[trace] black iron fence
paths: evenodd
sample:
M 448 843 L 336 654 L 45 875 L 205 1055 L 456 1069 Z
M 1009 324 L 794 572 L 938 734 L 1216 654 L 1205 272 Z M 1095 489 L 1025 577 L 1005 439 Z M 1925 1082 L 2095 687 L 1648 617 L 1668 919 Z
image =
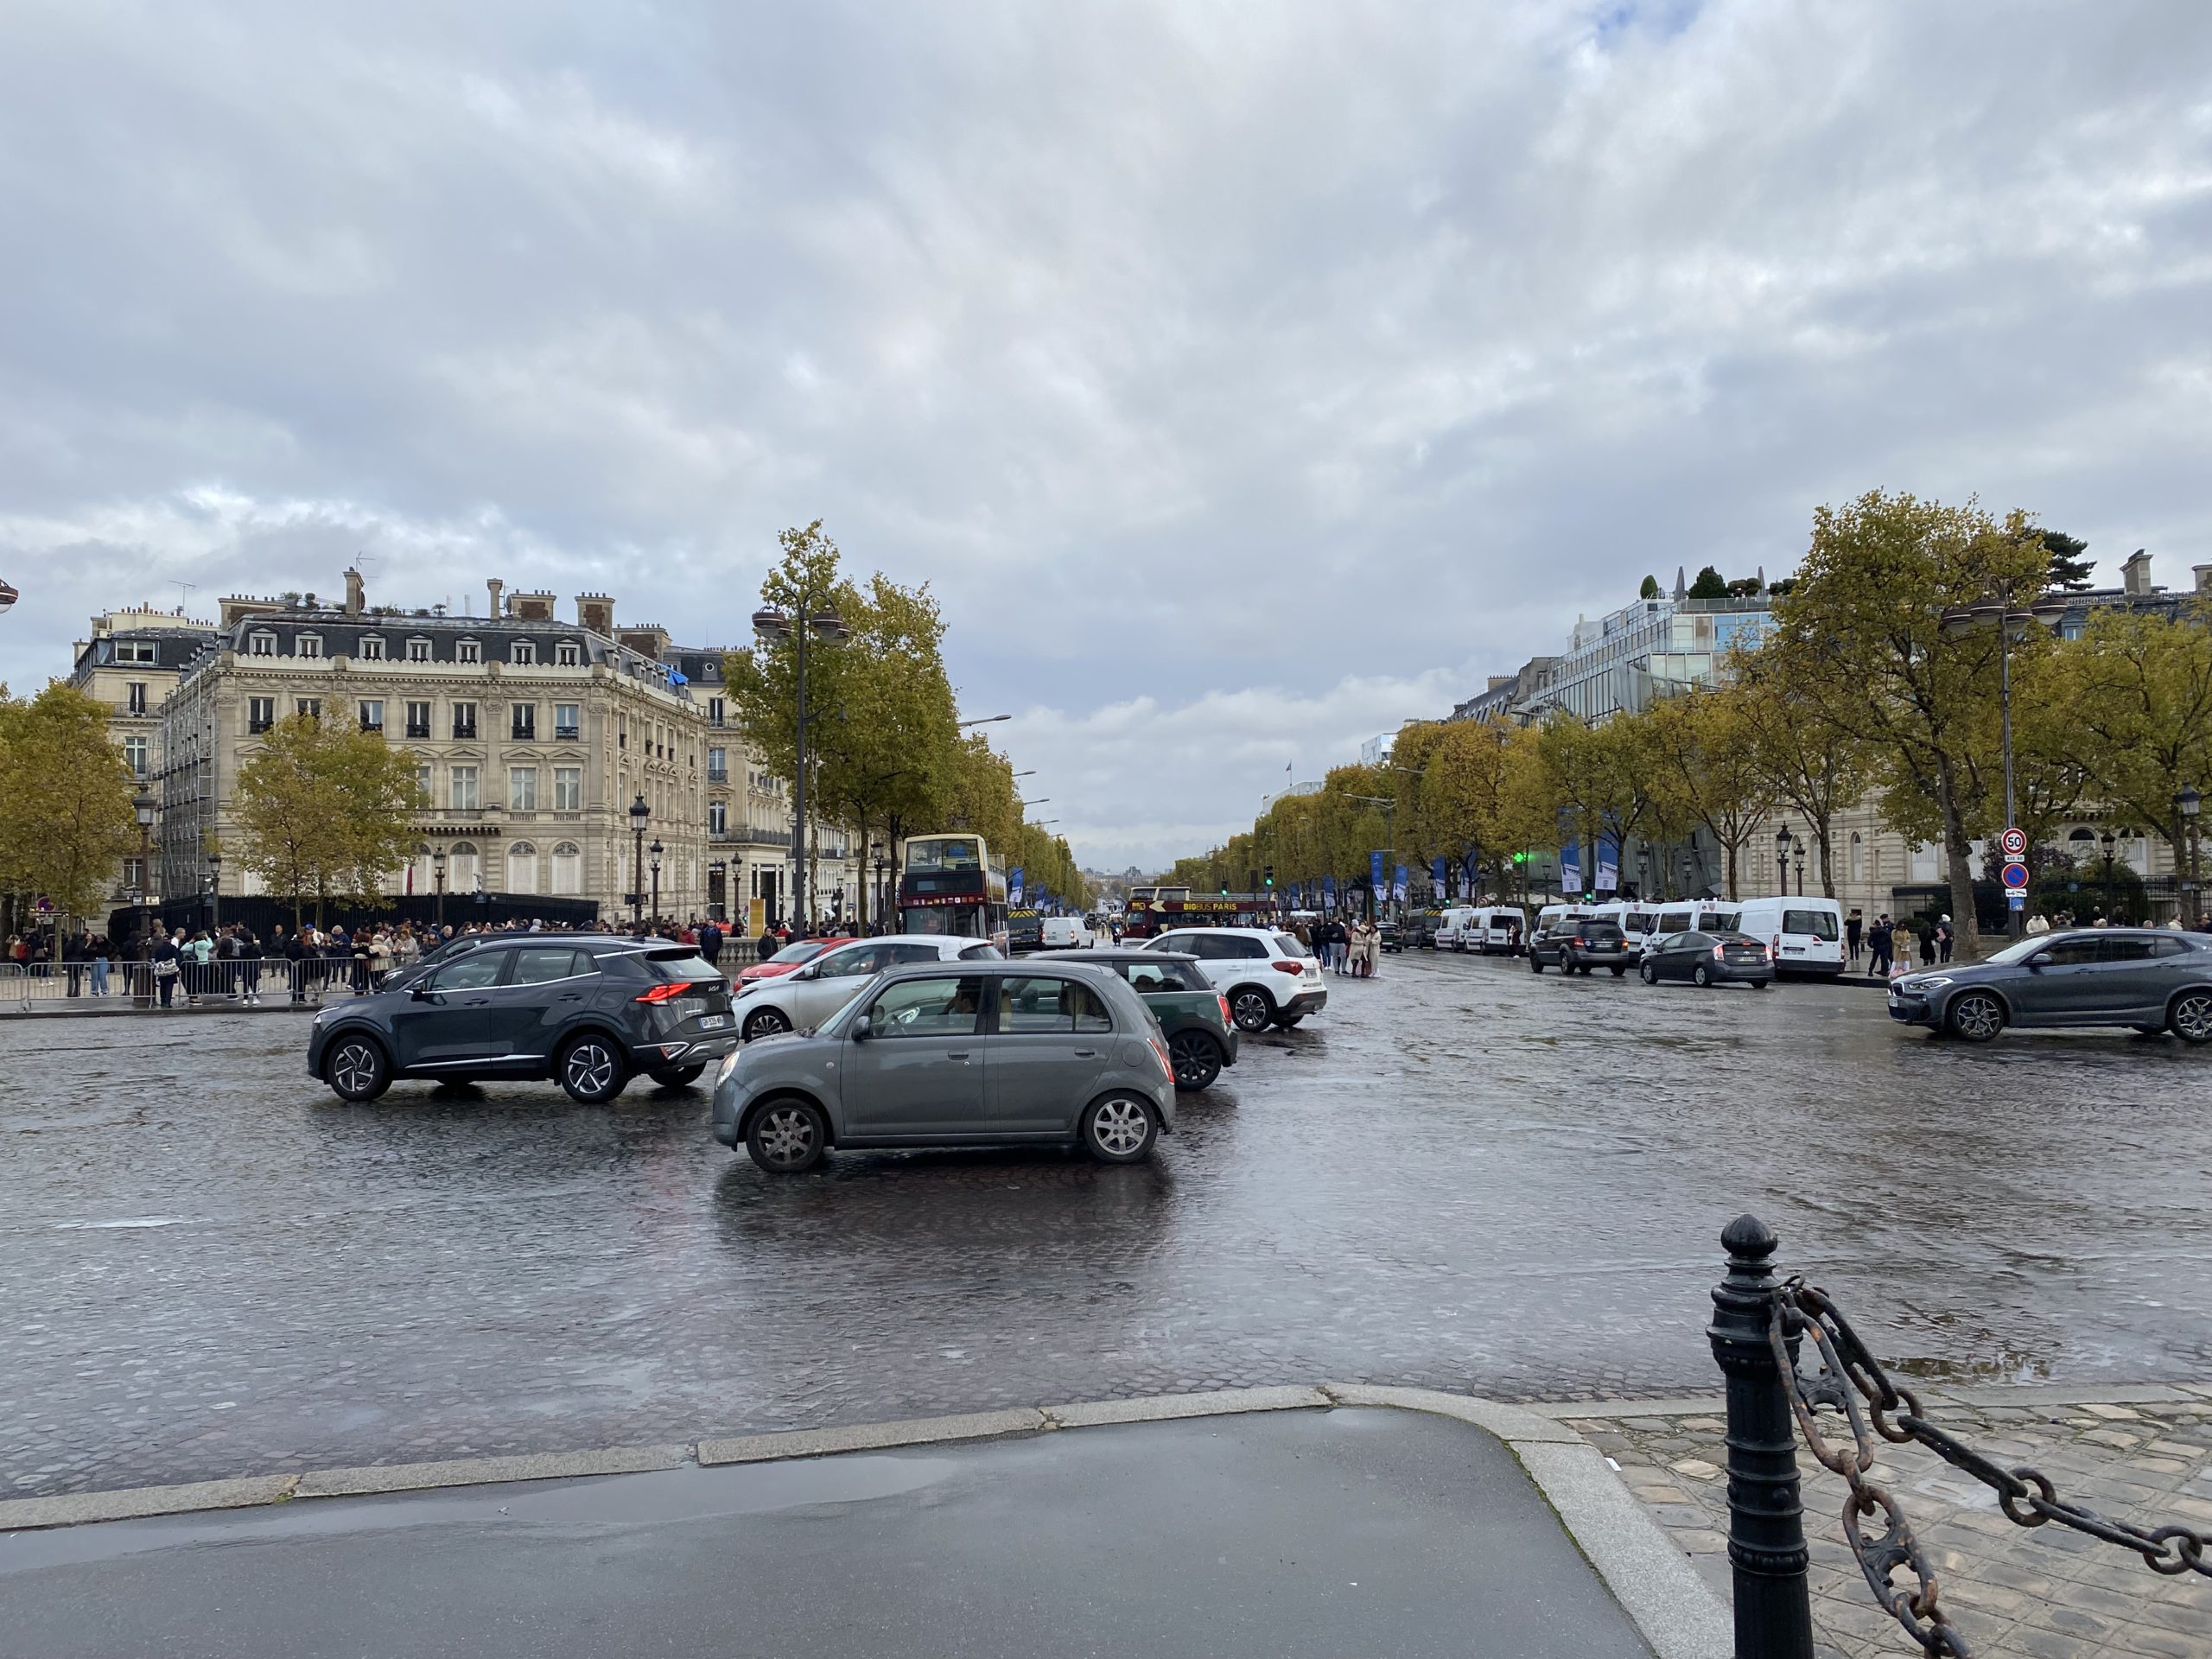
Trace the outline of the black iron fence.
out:
M 1929 1420 L 1916 1393 L 1895 1381 L 1866 1346 L 1832 1297 L 1799 1278 L 1776 1279 L 1771 1264 L 1777 1236 L 1756 1217 L 1742 1216 L 1721 1235 L 1729 1257 L 1708 1336 L 1727 1381 L 1727 1470 L 1737 1659 L 1812 1659 L 1808 1555 L 1795 1451 L 1799 1433 L 1817 1461 L 1845 1480 L 1849 1491 L 1840 1518 L 1842 1533 L 1876 1600 L 1924 1654 L 1966 1657 L 1973 1649 L 1941 1602 L 1938 1579 L 1895 1497 L 1872 1478 L 1881 1442 L 1917 1445 L 1994 1491 L 2002 1515 L 2024 1529 L 2055 1524 L 2135 1553 L 2156 1573 L 2212 1574 L 2212 1532 L 2173 1522 L 2146 1525 L 2100 1514 L 2060 1493 L 2051 1479 L 2031 1465 L 2004 1466 Z M 1817 1367 L 1804 1365 L 1808 1339 Z

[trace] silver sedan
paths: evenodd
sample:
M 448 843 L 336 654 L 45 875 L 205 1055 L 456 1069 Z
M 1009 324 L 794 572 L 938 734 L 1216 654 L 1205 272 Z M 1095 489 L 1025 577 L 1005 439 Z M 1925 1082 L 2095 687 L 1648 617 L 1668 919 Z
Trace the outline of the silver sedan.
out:
M 1159 1135 L 1173 1131 L 1175 1106 L 1172 1065 L 1157 1023 L 1124 980 L 1091 966 L 1057 961 L 1049 965 L 972 961 L 897 969 L 855 984 L 850 999 L 811 1032 L 762 1036 L 733 1054 L 720 1070 L 712 1105 L 715 1136 L 772 1173 L 796 1173 L 814 1167 L 830 1148 L 1040 1143 L 1079 1144 L 1102 1162 L 1131 1163 L 1150 1157 Z

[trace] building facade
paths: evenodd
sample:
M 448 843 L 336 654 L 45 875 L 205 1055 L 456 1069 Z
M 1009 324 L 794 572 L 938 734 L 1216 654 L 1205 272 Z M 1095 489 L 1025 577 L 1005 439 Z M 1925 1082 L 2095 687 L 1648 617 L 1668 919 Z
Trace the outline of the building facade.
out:
M 348 571 L 343 605 L 236 596 L 223 600 L 220 620 L 180 670 L 157 717 L 158 885 L 171 897 L 203 890 L 211 853 L 220 856 L 226 891 L 254 893 L 260 884 L 245 868 L 230 808 L 238 774 L 276 721 L 299 714 L 349 721 L 409 751 L 422 795 L 415 857 L 385 879 L 391 893 L 557 896 L 595 900 L 610 923 L 640 906 L 677 920 L 717 912 L 744 925 L 748 893 L 767 889 L 769 918 L 788 917 L 789 806 L 727 722 L 719 652 L 678 652 L 658 625 L 617 626 L 610 596 L 579 594 L 573 622 L 556 618 L 555 595 L 488 582 L 485 616 L 369 606 L 359 571 Z M 847 889 L 852 872 L 824 857 L 821 886 Z M 821 839 L 842 855 L 845 839 L 834 832 Z
M 213 623 L 192 618 L 183 613 L 137 607 L 92 618 L 91 637 L 74 645 L 69 683 L 109 707 L 109 728 L 142 794 L 151 788 L 166 766 L 162 710 L 188 666 L 213 641 L 217 630 Z M 147 867 L 153 860 L 127 856 L 118 870 L 113 896 L 120 901 L 139 894 L 158 894 L 158 882 Z

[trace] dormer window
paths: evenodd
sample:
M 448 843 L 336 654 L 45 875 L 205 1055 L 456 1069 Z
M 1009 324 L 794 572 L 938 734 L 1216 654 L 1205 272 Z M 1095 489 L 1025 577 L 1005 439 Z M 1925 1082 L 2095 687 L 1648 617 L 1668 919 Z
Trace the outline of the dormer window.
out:
M 151 641 L 124 641 L 118 645 L 116 659 L 120 663 L 154 664 L 157 658 L 157 648 Z
M 380 661 L 385 659 L 385 642 L 380 636 L 365 635 L 359 639 L 359 659 L 366 661 Z
M 533 642 L 527 640 L 515 640 L 510 645 L 510 663 L 516 665 L 532 665 L 535 661 L 535 649 Z
M 272 657 L 276 655 L 276 636 L 271 632 L 257 632 L 250 636 L 250 654 L 258 657 Z
M 429 663 L 431 659 L 431 641 L 423 638 L 414 638 L 407 641 L 407 660 L 416 663 Z
M 464 639 L 457 643 L 457 660 L 463 664 L 477 664 L 481 660 L 480 642 L 473 639 Z
M 579 666 L 581 659 L 579 646 L 573 641 L 563 641 L 556 645 L 556 665 L 567 667 Z
M 302 658 L 319 658 L 322 656 L 321 635 L 316 634 L 302 633 L 296 636 L 296 656 Z

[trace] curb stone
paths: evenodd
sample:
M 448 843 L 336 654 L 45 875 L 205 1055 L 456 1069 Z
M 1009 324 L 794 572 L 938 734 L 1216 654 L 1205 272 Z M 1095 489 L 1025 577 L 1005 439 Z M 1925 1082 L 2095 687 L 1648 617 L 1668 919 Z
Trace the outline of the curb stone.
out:
M 696 1443 L 697 1460 L 702 1467 L 944 1442 L 990 1439 L 1044 1431 L 1052 1426 L 1042 1409 L 1019 1408 L 824 1429 L 792 1431 L 723 1439 L 706 1439 Z

